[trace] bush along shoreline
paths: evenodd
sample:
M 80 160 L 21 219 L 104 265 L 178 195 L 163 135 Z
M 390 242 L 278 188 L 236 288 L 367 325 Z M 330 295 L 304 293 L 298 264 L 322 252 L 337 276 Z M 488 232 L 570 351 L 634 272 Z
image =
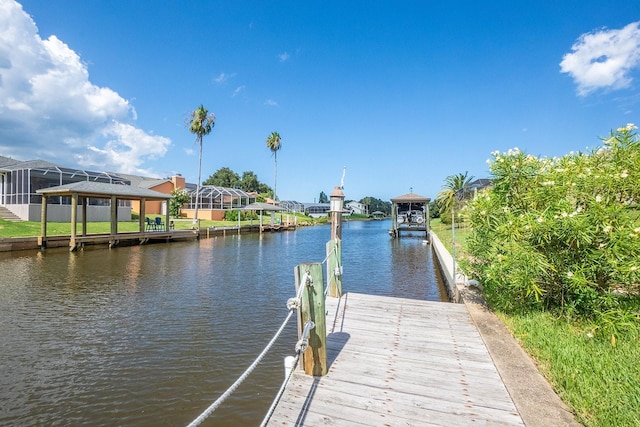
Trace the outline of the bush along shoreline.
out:
M 640 335 L 640 144 L 636 126 L 629 124 L 610 133 L 601 146 L 585 153 L 571 153 L 559 158 L 536 157 L 516 149 L 504 153 L 494 152 L 488 161 L 493 180 L 491 187 L 481 192 L 462 209 L 471 230 L 466 240 L 467 250 L 460 264 L 469 275 L 483 284 L 485 296 L 491 308 L 498 313 L 526 349 L 538 361 L 540 368 L 584 425 L 640 425 L 640 353 L 638 346 Z

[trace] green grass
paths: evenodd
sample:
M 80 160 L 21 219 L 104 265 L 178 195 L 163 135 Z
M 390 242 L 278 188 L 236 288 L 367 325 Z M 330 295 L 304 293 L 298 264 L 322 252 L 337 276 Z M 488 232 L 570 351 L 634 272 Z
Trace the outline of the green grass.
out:
M 638 323 L 617 334 L 614 347 L 610 338 L 594 332 L 595 327 L 591 324 L 566 321 L 545 312 L 530 312 L 525 314 L 512 314 L 496 313 L 529 354 L 534 358 L 540 371 L 552 385 L 557 393 L 574 412 L 578 421 L 588 427 L 623 426 L 640 426 L 640 327 Z M 451 252 L 451 226 L 442 224 L 438 218 L 431 222 L 432 229 Z M 456 250 L 463 252 L 467 249 L 465 241 L 471 230 L 464 226 L 455 230 Z M 640 314 L 640 299 L 632 302 Z
M 452 228 L 450 224 L 443 224 L 439 217 L 430 221 L 431 230 L 436 234 L 447 250 L 451 253 L 452 249 L 452 236 L 455 234 L 456 251 L 461 251 L 463 252 L 467 250 L 466 241 L 467 236 L 470 234 L 471 229 L 464 223 L 460 224 L 456 224 L 455 233 L 452 233 Z
M 13 222 L 0 219 L 0 238 L 21 237 L 31 237 L 40 236 L 41 232 L 41 222 L 25 221 Z M 70 235 L 71 231 L 70 223 L 47 222 L 47 236 L 62 235 Z M 101 234 L 110 232 L 110 222 L 87 222 L 87 234 Z M 218 221 L 200 220 L 201 228 L 222 227 L 237 227 L 238 221 Z M 135 232 L 139 230 L 139 224 L 137 219 L 130 221 L 122 221 L 118 222 L 118 232 Z M 326 218 L 316 219 L 310 218 L 300 214 L 296 214 L 298 224 L 313 224 L 326 222 Z M 175 229 L 190 229 L 192 226 L 192 220 L 184 219 L 179 219 L 174 221 L 174 225 Z M 252 222 L 248 220 L 239 222 L 241 226 L 249 226 Z M 265 215 L 263 222 L 268 223 L 271 219 Z M 259 225 L 259 219 L 254 219 L 252 223 L 255 225 Z M 77 227 L 77 232 L 81 232 L 81 223 Z M 293 214 L 289 214 L 291 222 L 293 220 Z M 156 215 L 148 216 L 153 219 Z M 286 215 L 283 215 L 283 219 L 286 220 Z
M 640 338 L 640 331 L 637 327 L 629 330 L 618 338 L 614 347 L 608 337 L 594 336 L 592 325 L 580 324 L 559 319 L 548 313 L 533 312 L 522 315 L 510 315 L 498 314 L 526 350 L 537 361 L 539 370 L 548 379 L 562 399 L 572 407 L 577 415 L 578 421 L 588 426 L 640 426 L 640 354 L 638 346 Z

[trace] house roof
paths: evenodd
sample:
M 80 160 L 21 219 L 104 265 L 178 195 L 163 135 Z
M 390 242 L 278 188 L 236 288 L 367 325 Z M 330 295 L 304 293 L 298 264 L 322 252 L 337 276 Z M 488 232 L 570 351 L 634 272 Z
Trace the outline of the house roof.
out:
M 479 190 L 481 190 L 491 186 L 493 180 L 489 179 L 484 178 L 478 179 L 468 184 L 464 187 L 456 191 L 456 196 L 460 199 L 467 199 L 471 197 Z
M 7 157 L 3 156 L 0 156 L 0 169 L 5 170 L 33 169 L 40 169 L 55 168 L 59 166 L 47 161 L 41 160 L 35 159 L 37 160 L 22 161 Z
M 277 205 L 275 205 L 267 203 L 260 202 L 256 202 L 248 205 L 243 208 L 243 210 L 264 211 L 285 211 L 286 209 Z
M 172 180 L 168 178 L 159 178 L 145 177 L 136 175 L 119 173 L 110 173 L 112 174 L 121 177 L 130 181 L 132 186 L 136 186 L 148 189 Z
M 431 199 L 428 197 L 420 195 L 413 193 L 408 193 L 404 195 L 391 198 L 391 202 L 396 203 L 429 203 Z
M 480 189 L 483 188 L 490 186 L 492 183 L 492 179 L 483 178 L 482 179 L 478 179 L 468 184 L 468 187 L 473 189 L 474 188 Z
M 114 196 L 123 199 L 135 200 L 144 198 L 148 200 L 166 200 L 171 199 L 171 195 L 135 186 L 119 184 L 113 184 L 89 181 L 78 182 L 37 190 L 37 193 L 49 196 L 68 196 L 74 194 L 85 197 L 102 198 L 107 198 Z

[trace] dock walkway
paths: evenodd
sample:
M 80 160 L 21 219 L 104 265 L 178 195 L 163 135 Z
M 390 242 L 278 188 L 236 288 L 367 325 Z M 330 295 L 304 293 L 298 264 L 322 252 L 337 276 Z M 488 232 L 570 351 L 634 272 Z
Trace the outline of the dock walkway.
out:
M 308 376 L 300 369 L 296 370 L 269 422 L 268 426 L 411 426 L 476 425 L 523 426 L 523 421 L 506 389 L 487 349 L 464 304 L 444 303 L 347 293 L 341 299 L 327 298 L 327 355 L 329 366 L 328 375 L 321 377 Z

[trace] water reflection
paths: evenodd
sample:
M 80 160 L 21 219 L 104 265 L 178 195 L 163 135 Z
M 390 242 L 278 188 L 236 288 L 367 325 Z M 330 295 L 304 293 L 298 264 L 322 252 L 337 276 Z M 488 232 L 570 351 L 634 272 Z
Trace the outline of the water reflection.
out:
M 70 253 L 65 249 L 0 255 L 0 332 L 3 344 L 0 350 L 0 425 L 185 425 L 218 397 L 251 362 L 286 316 L 286 301 L 294 292 L 293 268 L 301 262 L 322 262 L 330 227 L 311 227 L 292 232 L 236 235 L 185 242 Z M 347 222 L 343 228 L 344 291 L 441 300 L 445 296 L 436 278 L 427 276 L 434 270 L 429 248 L 418 239 L 391 240 L 387 234 L 388 222 Z M 296 324 L 292 321 L 263 363 L 206 424 L 209 425 L 255 425 L 260 422 L 282 380 L 282 357 L 292 354 L 296 339 Z

